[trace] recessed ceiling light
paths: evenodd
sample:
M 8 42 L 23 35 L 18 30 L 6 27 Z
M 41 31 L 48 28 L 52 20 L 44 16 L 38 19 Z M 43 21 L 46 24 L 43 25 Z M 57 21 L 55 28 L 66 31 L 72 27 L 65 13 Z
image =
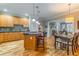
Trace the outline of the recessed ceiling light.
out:
M 7 9 L 3 9 L 3 11 L 7 12 L 8 10 Z

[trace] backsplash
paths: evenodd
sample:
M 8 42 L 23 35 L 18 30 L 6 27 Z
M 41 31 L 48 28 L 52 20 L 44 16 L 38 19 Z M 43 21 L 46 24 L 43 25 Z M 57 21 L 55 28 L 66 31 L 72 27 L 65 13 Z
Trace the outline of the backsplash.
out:
M 27 31 L 28 27 L 24 27 L 21 25 L 16 25 L 13 27 L 2 27 L 0 28 L 0 32 L 17 32 L 18 31 L 23 32 Z

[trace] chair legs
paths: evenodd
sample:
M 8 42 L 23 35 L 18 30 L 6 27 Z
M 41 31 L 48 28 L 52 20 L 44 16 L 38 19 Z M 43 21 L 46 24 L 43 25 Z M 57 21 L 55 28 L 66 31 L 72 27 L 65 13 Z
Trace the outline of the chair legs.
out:
M 56 41 L 54 45 L 55 47 L 56 50 Z
M 78 48 L 78 43 L 76 43 L 76 51 Z
M 72 46 L 72 53 L 74 56 L 74 52 L 75 52 L 77 47 L 72 45 L 71 48 Z M 67 55 L 69 55 L 69 45 L 66 45 L 67 51 Z M 58 42 L 57 43 L 56 40 L 54 45 L 56 50 L 56 46 Z M 61 46 L 61 43 L 60 44 Z
M 55 41 L 54 46 L 56 50 L 56 39 L 55 37 Z
M 74 56 L 74 46 L 72 44 L 72 53 Z
M 69 45 L 67 45 L 67 55 L 69 55 Z

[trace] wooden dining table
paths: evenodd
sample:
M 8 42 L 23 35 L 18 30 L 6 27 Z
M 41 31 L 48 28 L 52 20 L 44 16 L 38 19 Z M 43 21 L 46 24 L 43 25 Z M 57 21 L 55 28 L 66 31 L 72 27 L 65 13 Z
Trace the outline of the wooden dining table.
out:
M 69 42 L 73 40 L 73 35 L 64 35 L 58 34 L 60 35 L 55 35 L 55 50 L 56 48 L 56 42 L 65 44 L 67 45 L 67 55 L 69 55 Z M 62 41 L 57 41 L 58 39 L 58 38 Z M 64 42 L 65 42 L 66 43 L 64 43 Z

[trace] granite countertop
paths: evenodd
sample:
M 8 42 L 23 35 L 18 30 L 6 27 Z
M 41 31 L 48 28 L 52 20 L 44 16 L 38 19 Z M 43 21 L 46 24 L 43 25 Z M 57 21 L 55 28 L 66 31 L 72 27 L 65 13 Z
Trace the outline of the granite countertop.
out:
M 32 34 L 36 35 L 39 33 L 36 32 L 24 32 L 24 35 L 34 35 Z
M 5 33 L 14 32 L 12 33 L 17 32 L 25 32 L 23 31 L 0 31 L 0 33 Z

